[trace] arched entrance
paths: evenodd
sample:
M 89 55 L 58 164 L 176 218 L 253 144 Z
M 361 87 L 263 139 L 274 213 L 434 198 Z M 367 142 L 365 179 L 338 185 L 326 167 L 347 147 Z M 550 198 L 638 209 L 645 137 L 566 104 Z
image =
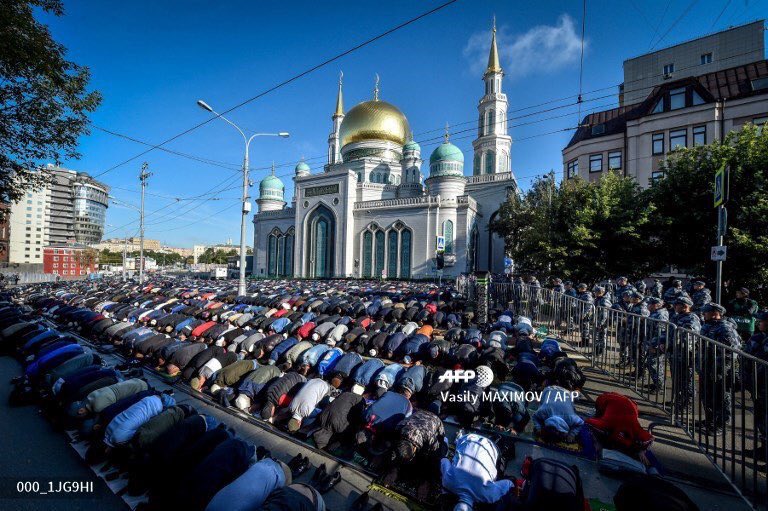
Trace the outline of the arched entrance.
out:
M 309 235 L 308 240 L 307 262 L 308 276 L 312 278 L 330 278 L 334 276 L 335 249 L 335 218 L 331 210 L 324 205 L 320 205 L 309 216 L 307 226 Z

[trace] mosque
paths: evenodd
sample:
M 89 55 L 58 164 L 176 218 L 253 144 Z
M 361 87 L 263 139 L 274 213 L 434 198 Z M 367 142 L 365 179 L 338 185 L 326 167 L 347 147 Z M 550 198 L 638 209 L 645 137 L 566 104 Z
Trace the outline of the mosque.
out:
M 332 131 L 328 139 L 327 163 L 321 172 L 314 173 L 303 160 L 295 168 L 293 200 L 289 206 L 284 199 L 285 184 L 272 172 L 259 185 L 258 211 L 254 216 L 254 275 L 258 277 L 294 277 L 317 278 L 346 277 L 406 279 L 435 276 L 437 251 L 442 250 L 444 263 L 443 276 L 454 276 L 474 270 L 504 271 L 504 239 L 489 232 L 488 226 L 509 194 L 517 191 L 517 183 L 511 169 L 511 138 L 507 133 L 507 99 L 502 90 L 503 71 L 500 65 L 494 27 L 487 67 L 483 76 L 484 93 L 479 102 L 478 136 L 473 142 L 472 176 L 465 175 L 463 152 L 452 143 L 446 130 L 445 140 L 429 156 L 428 175 L 424 180 L 420 146 L 413 139 L 407 118 L 399 108 L 379 98 L 378 76 L 372 100 L 360 103 L 345 113 L 340 78 Z

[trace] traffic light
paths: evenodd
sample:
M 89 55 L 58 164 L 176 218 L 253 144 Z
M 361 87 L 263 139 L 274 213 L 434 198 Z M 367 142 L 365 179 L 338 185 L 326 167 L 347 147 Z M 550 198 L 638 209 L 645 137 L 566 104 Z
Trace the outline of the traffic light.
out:
M 438 270 L 442 270 L 444 267 L 444 256 L 443 252 L 438 252 L 436 255 L 436 266 Z

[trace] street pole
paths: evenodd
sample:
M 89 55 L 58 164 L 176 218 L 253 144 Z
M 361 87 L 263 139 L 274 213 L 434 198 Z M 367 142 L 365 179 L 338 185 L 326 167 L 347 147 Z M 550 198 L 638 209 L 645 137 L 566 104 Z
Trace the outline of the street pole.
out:
M 718 260 L 716 263 L 716 303 L 721 304 L 722 288 L 723 260 Z M 724 238 L 724 228 L 723 224 L 724 206 L 721 204 L 718 208 L 718 229 L 717 246 L 723 246 Z
M 127 255 L 127 237 L 124 237 L 123 263 L 122 264 L 122 279 L 124 283 L 127 279 L 127 271 L 126 267 Z
M 249 170 L 249 147 L 252 137 L 246 141 L 243 168 L 242 210 L 241 219 L 240 248 L 240 260 L 238 290 L 238 296 L 242 296 L 246 294 L 246 248 L 247 222 L 248 214 L 250 211 L 250 203 L 248 200 L 249 184 L 248 180 Z
M 144 281 L 144 237 L 145 233 L 144 228 L 145 194 L 145 190 L 148 178 L 153 174 L 148 172 L 147 173 L 148 163 L 143 162 L 140 175 L 141 189 L 140 223 L 140 252 L 139 284 L 142 285 Z

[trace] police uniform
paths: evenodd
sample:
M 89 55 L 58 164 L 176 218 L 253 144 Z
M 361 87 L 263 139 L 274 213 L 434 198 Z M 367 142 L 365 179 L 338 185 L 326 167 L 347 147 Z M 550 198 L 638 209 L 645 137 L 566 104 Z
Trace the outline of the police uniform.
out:
M 594 309 L 594 299 L 592 293 L 587 290 L 587 284 L 581 284 L 577 287 L 580 291 L 576 298 L 580 301 L 577 306 L 579 307 L 579 324 L 581 336 L 581 342 L 584 347 L 589 345 L 591 338 L 591 325 Z
M 666 308 L 661 307 L 651 312 L 650 312 L 645 339 L 645 366 L 649 373 L 650 385 L 650 391 L 655 392 L 664 387 L 665 378 L 665 365 L 666 359 L 664 350 L 666 345 L 667 334 L 669 319 L 669 314 Z M 647 301 L 648 305 L 651 305 L 663 303 L 661 299 L 657 297 L 649 297 Z
M 610 298 L 606 289 L 600 286 L 596 286 L 593 290 L 594 293 L 604 292 L 603 296 L 599 296 L 595 299 L 596 315 L 595 342 L 594 352 L 596 356 L 601 356 L 605 350 L 606 342 L 606 336 L 610 311 L 612 304 Z
M 707 344 L 705 353 L 698 353 L 697 367 L 700 373 L 699 379 L 706 420 L 706 427 L 719 428 L 729 423 L 731 418 L 732 390 L 731 386 L 732 374 L 736 354 L 722 348 Z M 736 350 L 741 349 L 741 340 L 736 330 L 735 325 L 730 318 L 722 318 L 709 320 L 704 322 L 701 329 L 702 336 L 719 342 Z M 715 303 L 708 303 L 702 307 L 701 312 L 714 312 L 725 313 L 725 308 Z
M 766 411 L 768 407 L 768 368 L 762 364 L 747 362 L 741 366 L 743 380 L 749 390 L 754 403 L 754 419 L 758 432 L 759 444 L 750 453 L 759 460 L 766 461 L 766 439 L 768 426 L 766 416 Z M 744 347 L 745 352 L 768 363 L 768 328 L 764 331 L 759 330 L 752 335 Z M 757 321 L 768 322 L 768 310 L 763 310 L 756 313 L 754 317 Z
M 677 329 L 669 329 L 666 353 L 670 360 L 670 369 L 673 380 L 674 403 L 678 406 L 684 408 L 688 407 L 694 394 L 693 349 L 697 338 L 689 333 L 698 334 L 701 329 L 701 322 L 699 316 L 692 312 L 673 313 L 669 320 Z M 676 299 L 675 304 L 694 305 L 689 296 L 681 296 Z

